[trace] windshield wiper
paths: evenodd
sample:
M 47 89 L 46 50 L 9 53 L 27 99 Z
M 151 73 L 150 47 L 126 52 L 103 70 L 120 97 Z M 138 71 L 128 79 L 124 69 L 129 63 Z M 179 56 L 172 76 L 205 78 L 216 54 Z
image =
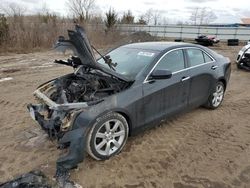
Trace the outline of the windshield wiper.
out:
M 91 45 L 91 46 L 101 57 L 104 61 L 109 67 L 111 69 L 115 71 L 115 68 L 113 68 L 117 66 L 117 63 L 113 63 L 112 60 L 109 55 L 103 56 L 95 47 Z

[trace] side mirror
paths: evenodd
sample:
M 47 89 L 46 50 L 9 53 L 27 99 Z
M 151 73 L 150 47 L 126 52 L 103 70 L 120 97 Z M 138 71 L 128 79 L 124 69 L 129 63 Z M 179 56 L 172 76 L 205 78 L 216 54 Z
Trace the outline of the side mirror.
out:
M 150 78 L 155 79 L 167 79 L 172 77 L 172 72 L 168 70 L 164 69 L 157 69 L 159 70 L 155 70 L 151 73 Z

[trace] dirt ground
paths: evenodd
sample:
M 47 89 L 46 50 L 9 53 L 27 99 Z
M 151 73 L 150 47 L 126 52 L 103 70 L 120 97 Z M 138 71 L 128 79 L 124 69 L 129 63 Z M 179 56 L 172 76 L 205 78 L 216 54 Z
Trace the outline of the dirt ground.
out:
M 237 187 L 250 188 L 250 73 L 237 70 L 234 61 L 238 52 L 241 47 L 233 47 L 223 46 L 219 44 L 214 50 L 230 58 L 232 62 L 232 74 L 222 106 L 216 110 L 210 110 L 199 108 L 174 118 L 152 129 L 133 137 L 130 137 L 123 151 L 118 155 L 106 161 L 96 161 L 87 156 L 86 160 L 80 164 L 78 169 L 71 171 L 71 179 L 85 187 L 123 187 L 127 188 L 144 187 L 189 188 L 232 188 Z M 0 182 L 6 181 L 17 175 L 36 169 L 41 169 L 51 178 L 55 173 L 55 163 L 60 151 L 56 149 L 55 143 L 51 142 L 30 117 L 26 109 L 27 104 L 34 101 L 32 93 L 38 85 L 48 80 L 72 71 L 71 68 L 59 65 L 52 65 L 52 61 L 63 56 L 50 51 L 30 54 L 13 54 L 0 57 Z M 7 76 L 9 80 L 4 81 Z

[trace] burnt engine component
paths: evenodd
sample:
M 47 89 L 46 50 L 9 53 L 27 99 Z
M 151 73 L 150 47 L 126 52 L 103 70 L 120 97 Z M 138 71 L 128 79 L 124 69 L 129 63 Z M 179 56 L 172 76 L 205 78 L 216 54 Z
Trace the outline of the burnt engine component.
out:
M 77 75 L 72 74 L 71 76 L 59 79 L 55 81 L 55 90 L 50 96 L 50 98 L 58 103 L 63 103 L 67 102 L 69 103 L 94 101 L 112 94 L 119 92 L 124 89 L 125 84 L 118 80 L 114 78 L 107 76 L 98 75 L 94 73 L 90 73 L 86 74 L 75 74 Z

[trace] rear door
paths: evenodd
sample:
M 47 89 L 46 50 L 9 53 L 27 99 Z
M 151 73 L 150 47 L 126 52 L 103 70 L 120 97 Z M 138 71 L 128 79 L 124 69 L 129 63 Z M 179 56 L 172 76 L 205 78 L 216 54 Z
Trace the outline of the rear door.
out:
M 160 70 L 165 69 L 172 71 L 172 77 L 168 79 L 156 80 L 150 80 L 149 78 L 144 82 L 143 87 L 143 92 L 144 98 L 143 96 L 144 110 L 145 124 L 149 123 L 155 120 L 158 120 L 165 117 L 177 112 L 187 107 L 188 91 L 189 87 L 190 77 L 186 68 L 184 52 L 181 48 L 167 53 L 163 56 L 155 67 L 151 72 L 158 69 Z
M 188 103 L 189 107 L 196 107 L 201 105 L 205 103 L 207 100 L 211 92 L 211 89 L 216 80 L 213 76 L 218 67 L 216 64 L 215 60 L 207 53 L 199 48 L 188 48 L 184 50 L 187 58 L 189 68 L 190 82 L 190 89 Z

